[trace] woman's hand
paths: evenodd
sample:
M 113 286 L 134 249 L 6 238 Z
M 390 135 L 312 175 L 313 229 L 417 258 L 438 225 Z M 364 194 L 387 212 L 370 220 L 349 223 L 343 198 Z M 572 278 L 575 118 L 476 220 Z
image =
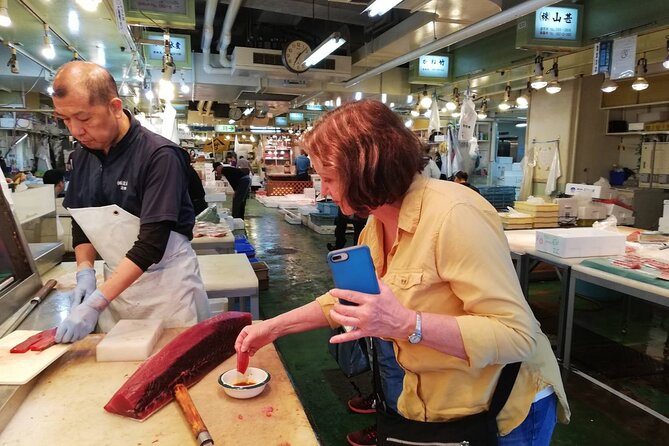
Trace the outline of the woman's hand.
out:
M 235 343 L 235 349 L 239 355 L 240 352 L 248 353 L 251 357 L 262 347 L 274 341 L 278 336 L 273 331 L 271 325 L 271 320 L 269 320 L 244 327 L 238 336 Z
M 415 326 L 415 312 L 401 305 L 390 288 L 379 280 L 380 294 L 376 295 L 363 293 L 347 290 L 335 289 L 330 291 L 331 295 L 339 299 L 344 299 L 358 305 L 356 306 L 336 303 L 330 314 L 332 319 L 343 326 L 353 326 L 358 329 L 335 336 L 329 340 L 333 343 L 339 343 L 366 337 L 404 338 L 412 332 Z

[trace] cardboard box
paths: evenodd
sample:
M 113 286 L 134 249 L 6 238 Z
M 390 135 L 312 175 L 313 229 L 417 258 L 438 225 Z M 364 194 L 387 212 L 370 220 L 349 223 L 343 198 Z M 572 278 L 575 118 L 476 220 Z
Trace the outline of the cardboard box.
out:
M 536 235 L 535 249 L 563 258 L 582 257 L 611 256 L 624 254 L 626 237 L 624 234 L 606 230 L 589 228 L 570 228 L 568 229 L 559 229 L 537 230 Z
M 570 195 L 574 195 L 580 192 L 585 192 L 591 194 L 591 198 L 605 198 L 601 197 L 602 193 L 602 187 L 593 185 L 573 183 L 567 183 L 565 187 L 565 194 Z

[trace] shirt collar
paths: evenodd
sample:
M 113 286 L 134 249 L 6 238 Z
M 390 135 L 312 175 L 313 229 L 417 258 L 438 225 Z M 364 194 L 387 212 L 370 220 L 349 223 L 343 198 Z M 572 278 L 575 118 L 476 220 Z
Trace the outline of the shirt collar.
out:
M 428 183 L 428 179 L 419 174 L 416 174 L 408 190 L 403 198 L 398 223 L 398 228 L 409 233 L 414 233 L 419 222 L 422 208 L 423 196 Z
M 108 157 L 117 152 L 122 151 L 129 143 L 134 137 L 138 129 L 141 125 L 137 119 L 127 110 L 123 108 L 123 111 L 128 118 L 130 125 L 127 132 L 119 142 L 111 147 L 109 152 Z M 91 149 L 82 145 L 82 148 L 90 153 L 94 154 L 100 158 L 104 158 L 104 154 L 101 150 L 95 149 Z

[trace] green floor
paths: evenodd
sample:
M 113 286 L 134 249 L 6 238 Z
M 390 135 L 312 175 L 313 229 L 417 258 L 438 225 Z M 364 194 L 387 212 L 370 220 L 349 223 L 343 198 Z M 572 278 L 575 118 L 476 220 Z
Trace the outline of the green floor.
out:
M 665 416 L 669 416 L 669 400 L 666 352 L 663 348 L 667 331 L 667 321 L 658 309 L 632 306 L 627 317 L 620 317 L 620 303 L 582 300 L 577 303 L 576 323 L 588 327 L 574 332 L 574 365 L 584 370 L 585 363 L 595 367 L 593 374 L 613 387 L 639 398 Z M 332 236 L 320 235 L 304 226 L 288 224 L 277 209 L 266 208 L 251 198 L 247 203 L 246 230 L 249 241 L 256 247 L 256 256 L 268 264 L 270 269 L 270 289 L 261 292 L 260 309 L 262 318 L 268 318 L 309 302 L 333 286 L 326 263 L 326 243 L 334 240 Z M 355 388 L 339 370 L 327 350 L 328 330 L 317 331 L 289 336 L 277 341 L 279 351 L 321 444 L 327 446 L 346 445 L 345 434 L 373 423 L 373 416 L 353 414 L 347 410 L 346 401 L 357 393 Z M 568 425 L 558 425 L 553 438 L 553 445 L 646 445 L 665 444 L 669 434 L 669 425 L 597 387 L 574 373 L 569 373 L 564 378 L 572 411 L 572 422 Z M 554 338 L 558 286 L 556 282 L 531 283 L 531 304 L 549 337 Z M 644 374 L 639 378 L 631 369 L 628 374 L 617 371 L 616 355 L 632 358 L 630 366 L 641 363 Z M 361 375 L 354 382 L 364 393 L 369 391 L 371 376 Z M 611 342 L 601 342 L 604 337 L 625 340 L 623 349 L 611 350 Z M 615 357 L 605 360 L 592 353 L 609 352 Z

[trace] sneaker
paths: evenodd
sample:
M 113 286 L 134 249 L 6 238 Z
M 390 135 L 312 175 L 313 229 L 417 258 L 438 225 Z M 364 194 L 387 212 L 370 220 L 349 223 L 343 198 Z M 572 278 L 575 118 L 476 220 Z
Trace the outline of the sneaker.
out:
M 365 414 L 371 414 L 376 412 L 375 406 L 376 404 L 376 400 L 374 394 L 371 394 L 366 397 L 358 396 L 351 398 L 348 402 L 348 406 L 350 410 L 356 413 Z
M 336 247 L 332 244 L 331 243 L 327 243 L 327 247 L 328 251 L 332 251 L 336 249 Z
M 350 445 L 355 446 L 371 446 L 377 444 L 377 434 L 376 425 L 372 425 L 359 431 L 353 432 L 348 434 L 346 438 Z

